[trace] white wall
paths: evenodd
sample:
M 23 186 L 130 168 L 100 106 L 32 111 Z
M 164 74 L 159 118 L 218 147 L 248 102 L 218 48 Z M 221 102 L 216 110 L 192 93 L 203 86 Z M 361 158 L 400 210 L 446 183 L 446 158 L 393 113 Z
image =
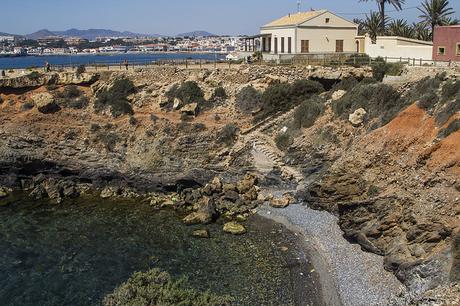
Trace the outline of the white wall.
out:
M 301 40 L 309 40 L 309 53 L 332 53 L 336 52 L 336 40 L 344 40 L 344 47 L 343 52 L 350 53 L 357 52 L 356 41 L 357 30 L 354 28 L 347 29 L 323 28 L 299 28 L 297 35 L 297 50 L 301 51 Z
M 275 36 L 278 40 L 278 53 L 281 54 L 288 54 L 288 37 L 291 37 L 292 41 L 291 46 L 292 50 L 292 53 L 296 53 L 296 48 L 295 37 L 296 29 L 294 28 L 282 28 L 284 29 L 279 29 L 261 30 L 261 34 L 271 34 L 271 53 L 274 53 L 275 45 Z M 281 47 L 281 38 L 284 37 L 284 53 L 281 53 L 282 48 Z
M 376 43 L 372 44 L 370 37 L 366 37 L 365 42 L 365 53 L 372 57 L 390 57 L 408 59 L 406 58 L 415 59 L 432 60 L 432 54 L 433 46 L 429 43 L 420 41 L 412 40 L 408 40 L 396 37 L 378 37 Z

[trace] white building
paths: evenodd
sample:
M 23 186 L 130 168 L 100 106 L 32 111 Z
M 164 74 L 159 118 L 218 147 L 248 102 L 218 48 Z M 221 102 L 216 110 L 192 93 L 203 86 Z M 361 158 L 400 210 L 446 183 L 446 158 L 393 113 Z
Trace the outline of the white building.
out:
M 401 37 L 391 36 L 378 36 L 374 44 L 367 34 L 366 36 L 360 37 L 357 39 L 363 44 L 364 48 L 359 51 L 366 54 L 373 58 L 378 57 L 388 58 L 388 61 L 397 61 L 410 59 L 413 60 L 432 60 L 433 43 L 431 42 L 424 41 Z
M 279 19 L 273 21 L 262 27 L 260 35 L 245 38 L 245 51 L 249 52 L 260 51 L 264 54 L 264 59 L 276 59 L 293 57 L 294 55 L 305 54 L 350 53 L 357 53 L 360 47 L 356 37 L 358 33 L 358 25 L 327 10 L 320 10 L 316 11 L 302 12 L 294 14 L 290 14 Z
M 15 41 L 15 37 L 13 36 L 0 36 L 0 42 L 13 42 Z

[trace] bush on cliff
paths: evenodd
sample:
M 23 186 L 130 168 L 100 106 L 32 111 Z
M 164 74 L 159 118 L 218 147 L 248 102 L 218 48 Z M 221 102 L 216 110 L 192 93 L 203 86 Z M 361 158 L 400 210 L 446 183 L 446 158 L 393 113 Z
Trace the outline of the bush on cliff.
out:
M 452 134 L 460 130 L 460 119 L 456 119 L 450 123 L 445 129 L 441 130 L 438 134 L 438 138 L 442 138 L 440 139 L 446 138 Z
M 323 86 L 318 82 L 306 79 L 296 81 L 292 84 L 286 83 L 282 83 L 269 86 L 263 94 L 261 98 L 263 102 L 261 112 L 256 115 L 255 120 L 262 120 L 281 111 L 286 111 L 315 95 L 324 91 Z
M 224 88 L 221 86 L 220 86 L 216 88 L 215 87 L 212 97 L 213 100 L 220 99 L 226 99 L 228 97 L 226 92 Z
M 403 71 L 404 65 L 403 63 L 387 63 L 382 57 L 378 57 L 373 63 L 371 66 L 372 68 L 373 74 L 373 78 L 380 82 L 383 81 L 384 77 L 387 75 L 393 76 L 397 76 L 401 75 Z
M 94 104 L 95 111 L 98 113 L 108 108 L 109 108 L 113 117 L 118 117 L 127 114 L 132 115 L 134 112 L 130 103 L 127 99 L 128 95 L 129 95 L 135 92 L 135 87 L 132 81 L 128 79 L 117 79 L 111 87 L 97 94 L 96 100 Z
M 409 104 L 411 104 L 420 100 L 425 94 L 430 93 L 435 93 L 438 91 L 439 87 L 443 80 L 441 75 L 438 75 L 432 78 L 430 77 L 427 77 L 419 81 L 413 86 L 411 88 L 405 96 L 405 99 L 407 99 Z
M 152 269 L 146 272 L 136 272 L 125 283 L 120 286 L 112 293 L 105 297 L 102 304 L 105 306 L 127 306 L 150 305 L 172 305 L 205 306 L 223 306 L 230 305 L 232 300 L 228 297 L 223 297 L 214 295 L 208 292 L 202 293 L 187 287 L 186 280 L 182 279 L 174 281 L 169 274 L 158 269 Z
M 261 93 L 252 86 L 246 86 L 240 90 L 236 96 L 236 105 L 241 112 L 245 114 L 250 114 L 255 111 L 259 110 L 261 106 Z
M 235 142 L 237 134 L 239 130 L 239 128 L 234 124 L 226 124 L 218 134 L 218 138 L 217 139 L 218 143 L 222 143 L 228 146 L 232 145 Z
M 291 146 L 293 142 L 293 138 L 287 133 L 281 133 L 276 136 L 275 141 L 276 145 L 280 150 L 285 151 Z
M 185 81 L 180 86 L 176 84 L 172 87 L 166 92 L 166 96 L 170 102 L 177 98 L 185 104 L 196 103 L 200 103 L 204 102 L 204 94 L 202 90 L 199 86 L 195 81 Z
M 380 83 L 374 84 L 360 84 L 349 91 L 340 99 L 332 103 L 332 108 L 335 114 L 344 119 L 348 119 L 349 115 L 361 108 L 365 109 L 370 119 L 376 118 L 380 118 L 380 125 L 385 125 L 395 117 L 403 108 L 407 106 L 407 103 L 395 89 L 388 85 Z
M 316 120 L 322 112 L 323 106 L 322 100 L 317 96 L 315 96 L 301 103 L 297 108 L 294 113 L 294 119 L 293 126 L 298 129 L 303 128 L 308 128 L 314 125 Z
M 456 100 L 452 101 L 445 105 L 444 106 L 436 115 L 436 122 L 438 126 L 442 126 L 443 125 L 448 121 L 450 117 L 452 117 L 455 113 L 460 112 L 460 94 L 459 96 Z
M 446 102 L 450 100 L 455 98 L 460 99 L 460 81 L 458 80 L 448 80 L 444 85 L 442 89 L 442 101 Z
M 84 94 L 76 85 L 71 85 L 64 88 L 63 92 L 58 92 L 55 96 L 58 105 L 65 107 L 76 109 L 82 109 L 88 106 L 88 99 Z
M 29 101 L 24 103 L 21 106 L 21 111 L 28 111 L 34 108 L 34 103 Z

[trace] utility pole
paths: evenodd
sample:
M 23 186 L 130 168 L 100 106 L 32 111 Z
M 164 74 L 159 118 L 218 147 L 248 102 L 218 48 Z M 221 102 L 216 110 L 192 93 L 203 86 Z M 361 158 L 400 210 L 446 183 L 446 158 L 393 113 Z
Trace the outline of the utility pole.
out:
M 301 11 L 301 0 L 297 0 L 297 12 L 300 13 Z

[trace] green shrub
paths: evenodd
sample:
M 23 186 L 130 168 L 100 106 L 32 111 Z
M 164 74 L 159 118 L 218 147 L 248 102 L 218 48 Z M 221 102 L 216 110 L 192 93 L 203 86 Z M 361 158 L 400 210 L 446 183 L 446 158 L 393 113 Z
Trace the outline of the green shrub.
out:
M 414 85 L 405 96 L 405 98 L 409 100 L 408 103 L 411 104 L 417 101 L 418 101 L 427 93 L 437 92 L 441 83 L 442 83 L 442 80 L 438 74 L 435 78 L 427 77 L 421 80 Z
M 202 90 L 199 86 L 195 81 L 185 81 L 180 86 L 176 84 L 169 89 L 165 94 L 171 102 L 176 98 L 180 99 L 184 104 L 195 103 L 200 103 L 204 102 L 204 94 Z
M 314 95 L 323 92 L 324 90 L 323 86 L 318 82 L 305 79 L 303 80 L 298 80 L 291 85 L 287 83 L 276 84 L 268 87 L 262 95 L 262 99 L 263 103 L 261 112 L 255 117 L 255 120 L 262 120 L 281 111 L 286 111 L 299 104 Z
M 226 99 L 228 97 L 226 92 L 224 88 L 220 86 L 216 88 L 215 87 L 212 97 L 214 99 Z
M 21 105 L 21 109 L 22 111 L 26 111 L 30 110 L 34 108 L 34 104 L 31 102 L 26 102 Z
M 384 80 L 385 75 L 398 76 L 403 72 L 404 64 L 402 63 L 386 63 L 383 58 L 379 57 L 373 62 L 371 66 L 373 71 L 373 78 L 380 82 Z
M 90 126 L 90 130 L 93 134 L 94 133 L 100 130 L 101 128 L 99 124 L 93 123 Z
M 368 114 L 368 118 L 379 118 L 382 126 L 384 125 L 394 118 L 403 108 L 407 106 L 406 102 L 394 88 L 388 85 L 380 83 L 374 84 L 361 84 L 349 91 L 340 99 L 332 103 L 332 108 L 335 114 L 346 120 L 350 114 L 360 108 L 364 108 Z
M 366 54 L 356 54 L 351 56 L 345 60 L 345 64 L 348 65 L 358 68 L 359 67 L 369 65 L 370 59 L 368 55 Z
M 117 79 L 111 87 L 97 94 L 96 100 L 94 104 L 95 111 L 98 113 L 105 109 L 109 108 L 113 117 L 118 117 L 127 114 L 132 115 L 134 112 L 130 103 L 127 99 L 127 96 L 135 92 L 135 88 L 133 82 L 128 79 Z
M 434 107 L 439 100 L 439 98 L 437 94 L 433 91 L 425 93 L 422 97 L 421 96 L 417 104 L 417 106 L 425 110 L 428 110 Z
M 239 128 L 234 124 L 226 124 L 218 134 L 217 137 L 217 141 L 218 143 L 222 143 L 228 146 L 232 145 L 235 142 L 237 134 L 239 130 Z
M 368 197 L 373 198 L 378 196 L 380 192 L 380 190 L 377 186 L 373 185 L 370 185 L 367 192 Z
M 156 123 L 159 118 L 155 114 L 151 114 L 150 117 L 151 121 L 154 123 Z
M 223 297 L 214 295 L 208 292 L 202 293 L 188 287 L 185 279 L 174 281 L 169 274 L 158 269 L 152 269 L 146 272 L 136 272 L 124 283 L 103 299 L 102 306 L 125 306 L 160 305 L 207 306 L 228 306 L 233 300 L 229 297 Z
M 133 126 L 136 126 L 137 124 L 137 120 L 134 116 L 130 116 L 129 119 L 129 124 Z
M 88 99 L 84 94 L 76 85 L 71 85 L 64 88 L 63 92 L 58 92 L 55 97 L 59 105 L 65 107 L 76 109 L 82 109 L 88 107 Z
M 448 121 L 450 117 L 454 115 L 455 113 L 460 112 L 460 97 L 456 100 L 451 102 L 444 106 L 444 108 L 439 111 L 435 118 L 436 118 L 436 122 L 438 126 L 442 126 L 443 125 Z
M 241 112 L 245 114 L 249 114 L 260 109 L 261 105 L 261 93 L 251 86 L 247 86 L 243 88 L 242 88 L 238 94 L 236 95 L 236 99 L 235 101 L 236 105 Z
M 79 75 L 80 75 L 86 72 L 86 68 L 85 65 L 80 65 L 77 67 L 76 74 Z
M 293 142 L 293 138 L 287 133 L 284 133 L 277 135 L 275 139 L 275 142 L 279 150 L 286 151 L 290 146 Z
M 117 144 L 120 140 L 120 138 L 115 132 L 111 132 L 101 131 L 97 133 L 96 138 L 100 143 L 104 144 L 105 147 L 107 151 L 112 152 L 113 152 Z
M 338 90 L 343 90 L 348 91 L 350 90 L 359 84 L 359 82 L 355 77 L 351 76 L 352 77 L 345 78 L 343 79 L 339 82 L 335 84 L 334 85 L 331 90 L 331 94 L 332 93 Z
M 456 80 L 450 80 L 445 83 L 445 84 L 442 89 L 442 101 L 446 102 L 447 101 L 456 97 L 460 99 L 460 81 Z
M 38 80 L 42 75 L 42 74 L 36 71 L 33 71 L 26 76 L 31 80 Z
M 308 128 L 314 125 L 316 120 L 322 112 L 322 102 L 320 98 L 316 96 L 308 100 L 301 103 L 297 108 L 294 113 L 294 128 L 300 129 L 301 128 Z
M 450 135 L 460 130 L 460 119 L 457 118 L 457 119 L 453 121 L 444 129 L 439 132 L 438 137 L 439 138 L 446 138 Z

